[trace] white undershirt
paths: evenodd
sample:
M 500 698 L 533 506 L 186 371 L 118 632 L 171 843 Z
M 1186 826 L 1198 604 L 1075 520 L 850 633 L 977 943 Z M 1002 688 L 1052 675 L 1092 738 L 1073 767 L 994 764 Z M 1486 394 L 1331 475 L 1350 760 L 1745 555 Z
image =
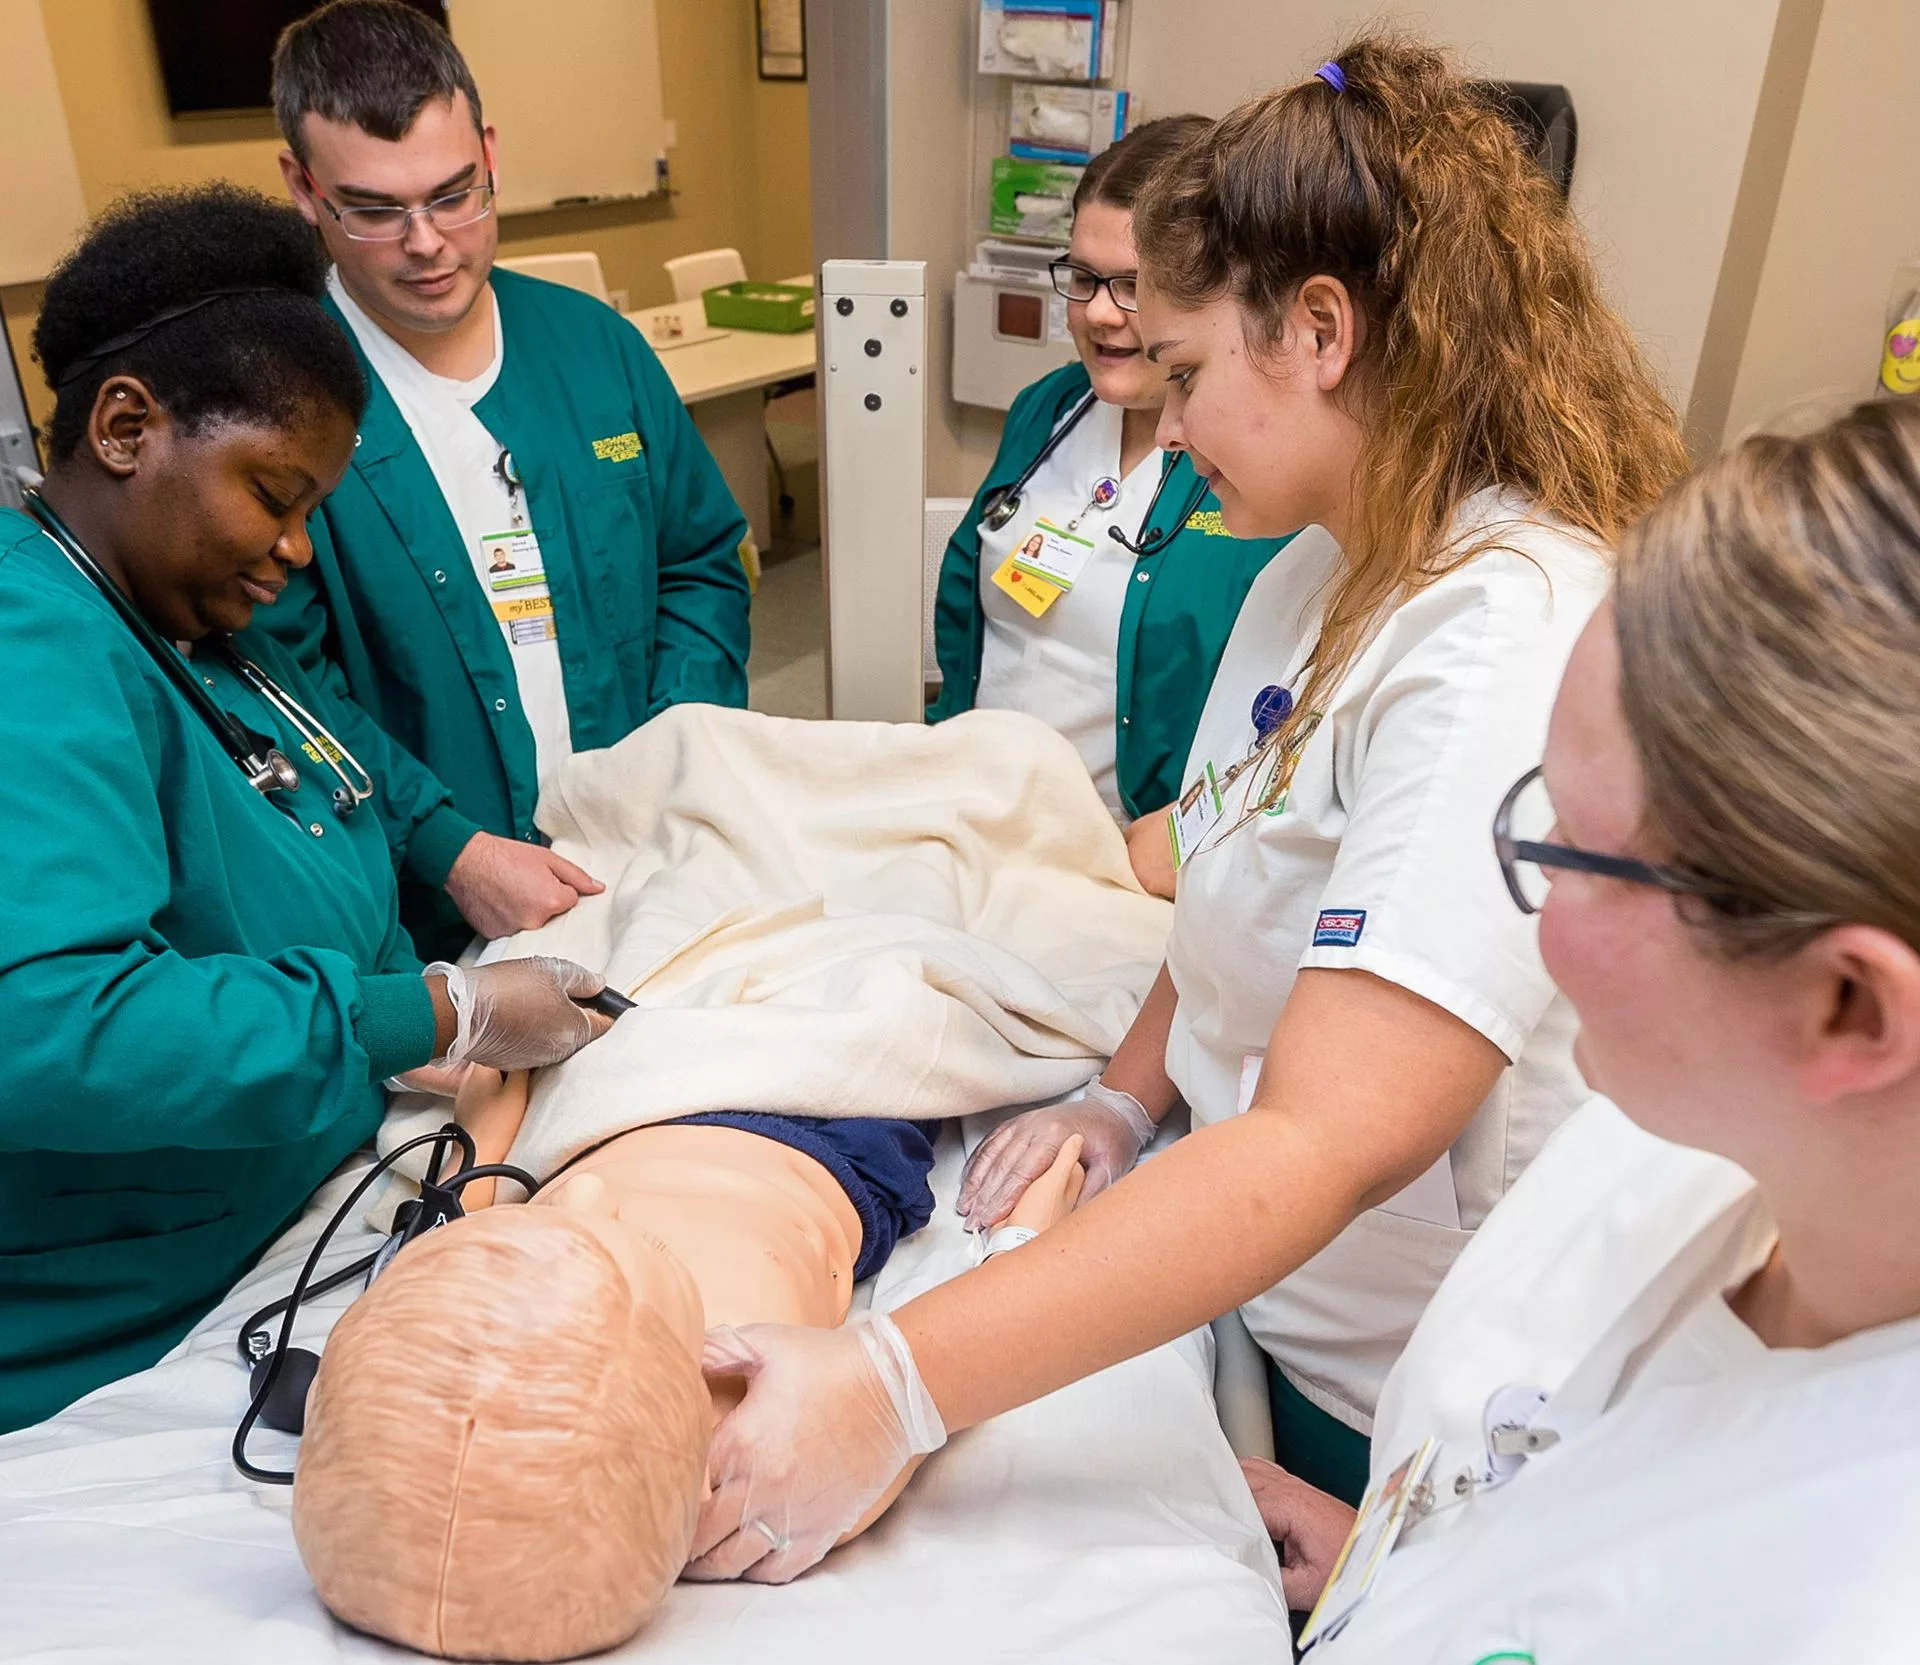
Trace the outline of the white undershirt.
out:
M 1124 410 L 1118 406 L 1097 401 L 1023 489 L 1019 513 L 1000 531 L 981 530 L 979 576 L 986 628 L 975 707 L 1019 710 L 1045 721 L 1074 744 L 1110 812 L 1124 821 L 1116 770 L 1117 649 L 1120 625 L 1135 558 L 1107 534 L 1115 526 L 1134 539 L 1161 476 L 1163 453 L 1154 448 L 1122 481 L 1119 472 Z M 1029 537 L 1041 515 L 1065 530 L 1078 518 L 1077 535 L 1092 537 L 1096 549 L 1075 584 L 1036 619 L 992 582 L 994 572 Z M 1102 478 L 1120 480 L 1120 493 L 1105 509 L 1087 506 Z
M 504 337 L 498 305 L 492 301 L 494 349 L 490 364 L 477 376 L 463 381 L 432 373 L 377 323 L 344 288 L 336 268 L 329 276 L 329 289 L 368 359 L 409 426 L 460 533 L 476 580 L 491 609 L 493 602 L 483 538 L 515 527 L 515 499 L 496 468 L 503 449 L 474 413 L 473 407 L 495 386 L 504 358 Z M 522 704 L 534 740 L 537 776 L 542 785 L 573 749 L 557 638 L 515 643 L 509 622 L 499 624 L 508 646 Z M 514 587 L 512 597 L 535 602 L 550 595 L 546 584 Z M 525 523 L 525 498 L 521 493 L 518 504 Z

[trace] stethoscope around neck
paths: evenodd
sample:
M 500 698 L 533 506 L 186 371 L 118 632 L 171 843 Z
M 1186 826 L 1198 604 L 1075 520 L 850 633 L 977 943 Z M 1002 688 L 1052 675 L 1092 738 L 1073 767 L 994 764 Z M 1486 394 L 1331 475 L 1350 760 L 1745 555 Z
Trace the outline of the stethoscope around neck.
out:
M 1056 450 L 1098 402 L 1096 394 L 1090 389 L 1055 429 L 1035 457 L 1010 485 L 999 488 L 986 499 L 978 530 L 998 533 L 1018 515 L 1025 489 Z M 1142 520 L 1136 541 L 1117 527 L 1109 526 L 1107 534 L 1137 559 L 1155 551 L 1172 535 L 1169 529 L 1153 525 L 1157 512 L 1174 470 L 1167 467 L 1161 477 Z M 1172 523 L 1174 529 L 1183 526 L 1206 498 L 1209 488 L 1204 480 L 1198 481 L 1185 507 Z
M 112 580 L 36 488 L 23 493 L 27 510 L 75 568 L 101 594 L 207 727 L 256 790 L 273 802 L 274 795 L 297 790 L 301 777 L 293 762 L 266 737 L 256 733 L 214 701 L 182 655 L 156 631 Z M 230 636 L 209 637 L 207 645 L 242 681 L 267 701 L 338 778 L 332 797 L 335 813 L 344 818 L 373 796 L 375 783 L 355 758 L 309 711 L 235 648 Z

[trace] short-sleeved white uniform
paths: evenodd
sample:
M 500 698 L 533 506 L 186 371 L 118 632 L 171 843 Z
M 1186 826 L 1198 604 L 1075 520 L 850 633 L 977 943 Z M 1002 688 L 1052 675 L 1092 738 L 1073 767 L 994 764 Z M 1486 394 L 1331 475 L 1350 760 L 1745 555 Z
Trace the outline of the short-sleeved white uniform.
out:
M 999 532 L 980 529 L 979 579 L 985 626 L 976 707 L 1020 710 L 1041 719 L 1074 743 L 1111 814 L 1124 819 L 1118 782 L 1116 721 L 1118 638 L 1134 556 L 1109 535 L 1110 527 L 1136 538 L 1163 472 L 1164 453 L 1154 448 L 1123 479 L 1119 474 L 1124 410 L 1097 400 L 1025 486 L 1019 513 Z M 1075 584 L 1036 619 L 991 582 L 993 573 L 1028 539 L 1041 516 L 1094 541 L 1095 551 Z M 1118 482 L 1118 495 L 1104 505 L 1093 501 L 1101 480 Z
M 1229 790 L 1223 819 L 1182 869 L 1167 963 L 1179 997 L 1165 1063 L 1200 1126 L 1245 1110 L 1273 1027 L 1301 968 L 1358 968 L 1413 991 L 1484 1034 L 1513 1062 L 1448 1156 L 1401 1194 L 1365 1214 L 1301 1269 L 1242 1309 L 1251 1332 L 1310 1401 L 1365 1433 L 1382 1384 L 1425 1305 L 1475 1228 L 1586 1091 L 1570 1055 L 1576 1021 L 1540 963 L 1535 921 L 1513 907 L 1492 852 L 1491 823 L 1502 794 L 1542 756 L 1550 708 L 1574 640 L 1607 589 L 1609 563 L 1587 540 L 1538 520 L 1522 499 L 1488 490 L 1464 505 L 1455 535 L 1474 540 L 1497 530 L 1498 543 L 1407 601 L 1388 618 L 1334 693 L 1299 757 L 1285 803 L 1235 826 L 1267 767 L 1248 768 Z M 1253 702 L 1270 685 L 1300 693 L 1340 557 L 1331 536 L 1311 527 L 1261 573 L 1244 603 L 1197 731 L 1186 780 L 1211 761 L 1221 775 L 1254 745 Z

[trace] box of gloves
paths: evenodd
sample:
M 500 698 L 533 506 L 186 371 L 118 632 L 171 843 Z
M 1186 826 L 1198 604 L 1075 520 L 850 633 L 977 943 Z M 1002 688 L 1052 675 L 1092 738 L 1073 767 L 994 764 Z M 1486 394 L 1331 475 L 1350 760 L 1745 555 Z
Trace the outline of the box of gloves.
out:
M 1072 200 L 1084 170 L 1079 167 L 1000 156 L 992 162 L 989 229 L 997 236 L 1040 238 L 1064 244 L 1070 237 L 1073 217 Z
M 981 0 L 979 70 L 983 73 L 1042 80 L 1094 81 L 1112 75 L 1117 0 Z
M 1126 134 L 1130 99 L 1124 90 L 1015 81 L 1010 88 L 1010 153 L 1018 159 L 1082 166 Z

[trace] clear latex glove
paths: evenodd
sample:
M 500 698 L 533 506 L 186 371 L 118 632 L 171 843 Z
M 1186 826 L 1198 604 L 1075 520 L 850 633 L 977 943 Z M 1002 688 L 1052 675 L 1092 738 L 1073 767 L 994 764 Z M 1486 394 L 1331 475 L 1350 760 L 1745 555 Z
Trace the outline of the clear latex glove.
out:
M 600 992 L 605 979 L 576 963 L 555 957 L 536 956 L 498 961 L 482 967 L 460 967 L 442 961 L 426 967 L 425 976 L 443 975 L 457 1022 L 456 1034 L 443 1062 L 447 1064 L 479 1063 L 503 1070 L 536 1068 L 563 1060 L 611 1027 L 613 1020 L 576 1003 Z
M 1085 1097 L 1026 1112 L 1003 1123 L 982 1141 L 967 1165 L 957 1206 L 970 1230 L 986 1231 L 1007 1217 L 1032 1182 L 1048 1171 L 1067 1140 L 1077 1134 L 1083 1141 L 1081 1160 L 1087 1174 L 1079 1201 L 1088 1201 L 1130 1169 L 1157 1129 L 1138 1100 L 1096 1079 L 1088 1084 Z
M 709 1453 L 710 1493 L 701 1510 L 685 1578 L 708 1581 L 738 1578 L 784 1584 L 815 1564 L 880 1503 L 913 1459 L 938 1449 L 946 1440 L 945 1424 L 920 1378 L 905 1338 L 887 1315 L 865 1311 L 837 1330 L 766 1324 L 717 1328 L 707 1335 L 702 1369 L 709 1378 L 745 1378 L 747 1397 L 716 1427 Z

